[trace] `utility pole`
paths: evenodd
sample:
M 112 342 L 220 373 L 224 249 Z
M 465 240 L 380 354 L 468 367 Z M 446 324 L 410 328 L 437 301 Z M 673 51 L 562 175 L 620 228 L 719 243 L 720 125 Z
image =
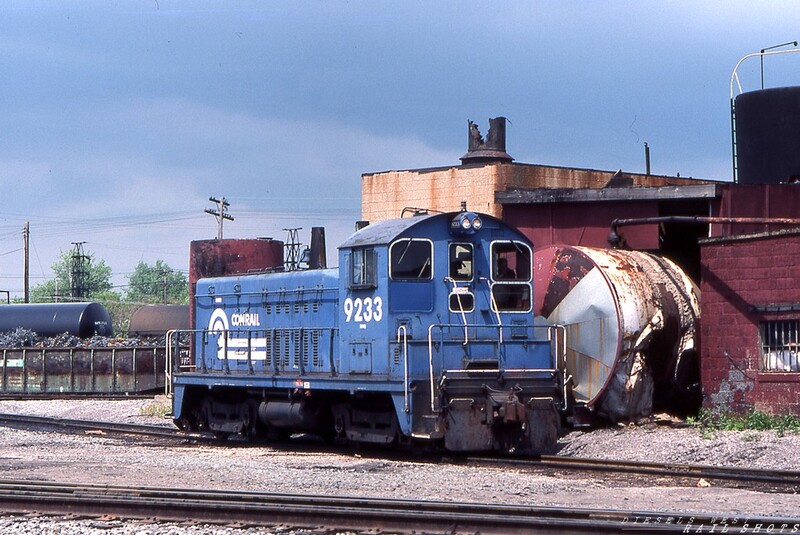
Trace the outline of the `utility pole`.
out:
M 163 303 L 167 305 L 168 285 L 168 274 L 172 273 L 170 269 L 162 269 L 161 273 L 163 277 Z
M 26 221 L 23 232 L 24 246 L 24 303 L 29 303 L 29 246 L 30 236 L 29 221 Z
M 224 196 L 217 200 L 215 197 L 209 197 L 209 201 L 216 203 L 218 209 L 205 209 L 205 213 L 215 216 L 218 223 L 218 232 L 217 239 L 223 239 L 223 224 L 224 220 L 232 221 L 235 219 L 226 212 L 229 205 Z

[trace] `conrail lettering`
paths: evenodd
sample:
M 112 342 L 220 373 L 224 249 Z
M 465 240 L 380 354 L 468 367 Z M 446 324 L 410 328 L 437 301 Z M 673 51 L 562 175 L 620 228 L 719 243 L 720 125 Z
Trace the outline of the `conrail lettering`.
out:
M 231 315 L 231 322 L 233 326 L 260 326 L 260 319 L 258 313 L 235 313 Z

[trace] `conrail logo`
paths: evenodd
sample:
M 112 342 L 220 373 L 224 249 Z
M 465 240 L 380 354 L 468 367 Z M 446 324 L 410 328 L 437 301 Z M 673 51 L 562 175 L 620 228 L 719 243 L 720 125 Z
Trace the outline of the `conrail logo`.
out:
M 215 309 L 210 318 L 208 329 L 213 332 L 227 331 L 230 325 L 237 327 L 247 326 L 248 327 L 254 327 L 261 326 L 259 313 L 233 313 L 230 318 L 230 324 L 226 312 L 222 309 Z
M 223 309 L 215 309 L 210 318 L 208 326 L 208 330 L 212 332 L 218 332 L 227 331 L 229 328 L 229 324 L 227 316 Z
M 260 318 L 258 313 L 234 313 L 231 317 L 231 321 L 232 325 L 237 326 L 260 326 Z
M 255 327 L 260 326 L 260 318 L 258 313 L 232 313 L 229 319 L 224 309 L 217 308 L 212 313 L 209 319 L 208 328 L 209 333 L 217 335 L 210 337 L 209 344 L 216 344 L 218 359 L 259 361 L 267 359 L 267 339 L 263 336 L 254 336 L 252 332 L 246 329 L 236 329 L 236 327 Z M 231 324 L 235 329 L 230 330 Z

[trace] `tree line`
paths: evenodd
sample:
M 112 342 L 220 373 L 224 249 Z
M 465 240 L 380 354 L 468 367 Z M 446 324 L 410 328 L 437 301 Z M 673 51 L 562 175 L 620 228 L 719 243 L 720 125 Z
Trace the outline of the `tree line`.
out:
M 111 281 L 112 269 L 102 260 L 97 260 L 92 253 L 77 255 L 70 251 L 62 251 L 58 259 L 52 266 L 54 277 L 32 287 L 30 293 L 30 301 L 34 303 L 47 303 L 73 301 L 96 301 L 105 305 L 111 315 L 116 333 L 126 332 L 130 317 L 136 309 L 145 304 L 188 304 L 188 281 L 185 273 L 173 270 L 163 260 L 157 260 L 152 265 L 140 260 L 128 278 L 128 284 L 123 290 L 117 291 Z

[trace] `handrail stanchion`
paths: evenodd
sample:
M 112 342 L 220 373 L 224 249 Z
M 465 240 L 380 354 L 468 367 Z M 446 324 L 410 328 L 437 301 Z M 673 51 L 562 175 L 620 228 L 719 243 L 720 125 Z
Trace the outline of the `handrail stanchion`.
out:
M 403 352 L 404 372 L 404 410 L 407 414 L 410 410 L 409 399 L 409 369 L 407 343 L 407 329 L 405 325 L 399 325 L 397 333 L 397 343 L 400 343 L 401 339 L 401 332 L 402 334 Z

